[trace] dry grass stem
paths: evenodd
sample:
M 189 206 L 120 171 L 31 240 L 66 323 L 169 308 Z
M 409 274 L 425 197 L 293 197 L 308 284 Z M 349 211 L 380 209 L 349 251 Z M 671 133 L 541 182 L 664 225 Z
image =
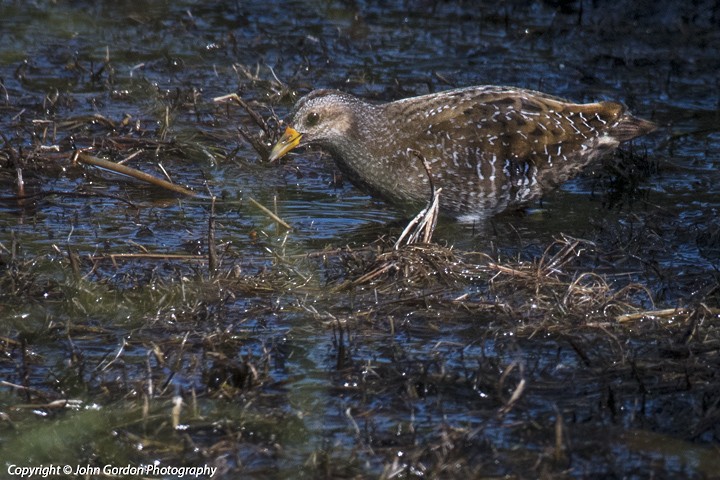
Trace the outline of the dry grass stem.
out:
M 168 190 L 188 196 L 197 196 L 197 193 L 167 181 L 130 167 L 79 152 L 73 152 L 73 161 L 78 161 L 85 164 L 94 166 L 112 171 L 116 173 L 129 176 L 134 178 L 163 188 Z
M 241 135 L 251 146 L 256 151 L 263 161 L 268 161 L 271 149 L 269 145 L 274 143 L 277 138 L 276 132 L 269 125 L 261 115 L 254 110 L 248 103 L 235 93 L 233 93 L 213 98 L 214 103 L 226 103 L 230 101 L 234 102 L 240 106 L 250 116 L 253 121 L 263 132 L 263 136 L 256 135 L 249 132 L 241 125 L 237 126 L 238 130 Z
M 248 197 L 249 202 L 253 205 L 259 209 L 274 221 L 285 228 L 289 230 L 293 229 L 291 225 L 282 219 L 276 214 L 253 198 L 252 197 Z

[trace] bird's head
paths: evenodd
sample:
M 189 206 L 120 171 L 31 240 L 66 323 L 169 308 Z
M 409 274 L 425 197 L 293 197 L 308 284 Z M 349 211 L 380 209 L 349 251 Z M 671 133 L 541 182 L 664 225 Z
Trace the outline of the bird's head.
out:
M 366 104 L 354 96 L 334 90 L 315 90 L 302 98 L 297 102 L 291 113 L 284 133 L 273 148 L 270 154 L 269 160 L 274 161 L 282 157 L 296 147 L 315 144 L 330 150 L 352 136 L 357 129 L 357 122 L 358 106 Z

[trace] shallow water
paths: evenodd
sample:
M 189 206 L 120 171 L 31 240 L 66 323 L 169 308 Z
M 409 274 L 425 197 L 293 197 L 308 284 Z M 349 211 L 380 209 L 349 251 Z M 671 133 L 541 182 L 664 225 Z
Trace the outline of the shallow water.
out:
M 358 247 L 403 230 L 403 215 L 345 183 L 337 185 L 332 160 L 314 152 L 299 152 L 280 165 L 264 164 L 236 130 L 260 131 L 243 110 L 211 99 L 236 91 L 263 115 L 285 117 L 297 96 L 315 87 L 332 87 L 382 101 L 459 86 L 496 83 L 536 89 L 578 101 L 616 99 L 661 128 L 627 148 L 635 153 L 611 158 L 520 212 L 506 212 L 480 226 L 441 221 L 434 239 L 458 249 L 530 261 L 561 235 L 591 240 L 608 256 L 581 258 L 576 266 L 646 286 L 658 306 L 718 305 L 720 177 L 720 12 L 714 2 L 685 5 L 674 2 L 441 2 L 416 0 L 396 3 L 331 1 L 247 2 L 0 2 L 0 187 L 0 268 L 12 269 L 11 249 L 42 281 L 29 285 L 25 302 L 0 294 L 0 336 L 30 344 L 30 361 L 6 341 L 0 378 L 42 390 L 46 401 L 69 396 L 86 402 L 78 411 L 14 408 L 30 402 L 21 388 L 0 387 L 0 406 L 13 422 L 0 427 L 2 461 L 109 463 L 217 464 L 225 467 L 224 479 L 239 474 L 264 478 L 389 476 L 395 467 L 408 479 L 433 470 L 432 456 L 411 459 L 409 445 L 438 442 L 444 461 L 477 466 L 475 472 L 531 478 L 543 474 L 640 478 L 652 467 L 660 476 L 708 477 L 717 471 L 718 428 L 699 428 L 714 416 L 691 416 L 717 401 L 716 393 L 662 395 L 679 373 L 647 370 L 660 387 L 641 393 L 613 374 L 614 344 L 606 337 L 572 348 L 560 337 L 485 337 L 505 321 L 493 310 L 473 314 L 420 301 L 415 309 L 382 297 L 372 306 L 363 293 L 314 296 L 298 287 L 312 285 L 326 293 L 327 271 L 295 260 L 325 248 Z M 214 208 L 223 272 L 236 267 L 250 277 L 277 268 L 288 275 L 287 290 L 202 291 L 207 268 L 198 260 L 90 261 L 90 257 L 113 253 L 206 254 L 210 201 L 183 198 L 69 161 L 73 144 L 162 177 L 160 163 L 176 183 L 224 197 Z M 268 359 L 257 389 L 225 397 L 202 395 L 220 353 L 241 363 Z M 16 166 L 9 152 L 50 151 L 23 169 L 26 193 L 65 192 L 16 200 Z M 547 462 L 559 416 L 569 430 L 575 451 L 572 461 Z M 200 412 L 185 418 L 187 437 L 166 426 L 175 393 Z M 641 324 L 627 341 L 634 354 L 663 354 L 666 345 L 644 344 L 642 334 L 661 327 Z M 497 414 L 522 377 L 531 382 L 521 410 Z M 248 202 L 252 196 L 294 227 L 289 233 Z M 68 273 L 67 251 L 80 255 L 82 281 Z M 489 295 L 482 286 L 469 285 L 454 294 Z M 462 447 L 449 447 L 458 431 L 469 432 Z M 681 422 L 696 422 L 698 434 L 690 438 Z M 148 394 L 148 377 L 162 380 Z M 507 370 L 507 383 L 497 387 L 498 376 Z M 151 420 L 141 411 L 148 397 Z M 123 135 L 139 143 L 118 144 Z M 161 362 L 153 348 L 169 353 Z

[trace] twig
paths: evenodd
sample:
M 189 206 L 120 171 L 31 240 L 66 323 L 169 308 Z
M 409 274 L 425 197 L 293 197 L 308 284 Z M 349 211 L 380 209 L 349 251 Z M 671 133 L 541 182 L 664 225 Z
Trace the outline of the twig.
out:
M 240 106 L 251 116 L 254 121 L 266 134 L 270 134 L 271 130 L 261 115 L 254 111 L 240 96 L 235 93 L 225 95 L 213 98 L 213 102 L 222 103 L 231 100 L 236 102 Z
M 263 117 L 258 113 L 245 101 L 238 94 L 235 93 L 216 97 L 212 100 L 217 103 L 221 103 L 229 101 L 233 101 L 236 103 L 248 113 L 258 127 L 261 128 L 265 135 L 272 140 L 276 139 L 276 133 L 274 129 L 270 127 Z M 253 148 L 260 156 L 263 161 L 269 160 L 270 149 L 261 137 L 250 133 L 242 126 L 238 125 L 238 130 L 240 134 L 246 141 L 250 143 Z
M 72 160 L 86 164 L 106 169 L 114 172 L 132 177 L 137 179 L 160 187 L 178 193 L 188 196 L 197 196 L 196 192 L 190 190 L 167 181 L 130 167 L 79 152 L 75 152 Z
M 292 226 L 283 220 L 269 209 L 255 200 L 254 198 L 248 197 L 249 202 L 258 208 L 272 219 L 287 229 L 292 230 Z
M 624 314 L 617 316 L 617 321 L 621 323 L 626 322 L 638 320 L 648 317 L 671 317 L 677 315 L 682 315 L 688 313 L 686 309 L 680 308 L 668 308 L 670 309 L 651 310 L 633 313 Z
M 208 265 L 209 277 L 211 278 L 215 275 L 218 266 L 217 253 L 215 239 L 215 196 L 213 196 L 211 202 L 211 209 L 208 221 Z

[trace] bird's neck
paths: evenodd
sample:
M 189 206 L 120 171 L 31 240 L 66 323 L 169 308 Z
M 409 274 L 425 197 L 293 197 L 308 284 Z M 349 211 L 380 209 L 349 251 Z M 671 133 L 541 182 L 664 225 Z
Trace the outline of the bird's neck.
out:
M 344 134 L 342 140 L 325 146 L 344 175 L 356 186 L 375 195 L 391 201 L 397 201 L 400 190 L 406 182 L 402 180 L 404 162 L 398 158 L 396 144 L 398 130 L 402 131 L 402 126 L 390 123 L 383 111 L 386 105 L 372 105 L 363 102 L 356 107 L 352 128 Z

